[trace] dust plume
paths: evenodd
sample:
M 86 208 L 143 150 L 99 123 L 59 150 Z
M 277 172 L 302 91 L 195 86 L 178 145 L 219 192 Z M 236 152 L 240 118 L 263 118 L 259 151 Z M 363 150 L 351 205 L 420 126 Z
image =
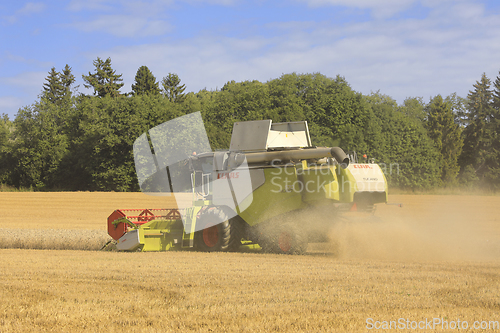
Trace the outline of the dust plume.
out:
M 328 249 L 341 259 L 367 259 L 413 261 L 483 261 L 500 260 L 500 225 L 498 205 L 500 197 L 444 196 L 400 196 L 395 198 L 404 202 L 403 207 L 383 205 L 372 215 L 348 213 L 335 221 L 328 233 L 329 239 Z

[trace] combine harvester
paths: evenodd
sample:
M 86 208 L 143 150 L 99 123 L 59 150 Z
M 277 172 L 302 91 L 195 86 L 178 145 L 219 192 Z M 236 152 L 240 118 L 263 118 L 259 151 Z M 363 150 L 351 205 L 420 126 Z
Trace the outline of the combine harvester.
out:
M 116 248 L 121 251 L 160 251 L 190 249 L 205 251 L 234 251 L 247 247 L 274 253 L 302 254 L 306 251 L 308 242 L 324 238 L 328 230 L 344 210 L 372 211 L 375 204 L 387 202 L 387 183 L 381 168 L 376 164 L 371 163 L 365 164 L 355 163 L 338 147 L 316 147 L 311 144 L 307 122 L 274 123 L 270 120 L 239 122 L 234 124 L 229 150 L 211 152 L 200 112 L 181 117 L 155 127 L 137 139 L 134 145 L 134 154 L 137 174 L 141 190 L 147 194 L 174 196 L 178 207 L 166 209 L 115 210 L 108 218 L 108 233 L 116 242 Z M 327 212 L 328 219 L 318 219 L 314 217 L 317 211 Z M 181 200 L 188 194 L 191 200 Z

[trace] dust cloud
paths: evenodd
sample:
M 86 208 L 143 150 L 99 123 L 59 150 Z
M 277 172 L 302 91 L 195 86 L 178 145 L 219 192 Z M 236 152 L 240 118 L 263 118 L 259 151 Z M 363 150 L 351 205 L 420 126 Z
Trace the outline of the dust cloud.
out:
M 367 259 L 409 261 L 495 261 L 500 260 L 500 197 L 409 195 L 390 197 L 390 201 L 404 203 L 402 208 L 395 206 L 381 204 L 373 215 L 358 213 L 347 213 L 335 220 L 328 233 L 329 241 L 324 249 L 341 259 Z

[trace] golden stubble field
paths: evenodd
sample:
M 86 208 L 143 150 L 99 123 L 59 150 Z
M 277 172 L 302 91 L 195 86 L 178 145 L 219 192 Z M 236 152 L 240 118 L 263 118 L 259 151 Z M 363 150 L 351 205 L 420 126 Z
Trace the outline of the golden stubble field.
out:
M 487 331 L 499 331 L 500 316 L 500 196 L 456 196 L 406 195 L 390 196 L 390 202 L 403 202 L 404 208 L 381 205 L 372 218 L 336 222 L 330 232 L 331 242 L 324 244 L 312 244 L 306 256 L 291 256 L 254 253 L 197 253 L 193 252 L 127 253 L 69 250 L 42 250 L 25 248 L 65 248 L 62 244 L 73 243 L 69 248 L 93 249 L 106 240 L 106 218 L 116 208 L 168 207 L 168 198 L 151 197 L 138 193 L 0 193 L 0 263 L 0 332 L 30 332 L 166 332 L 175 331 L 218 332 L 343 332 L 380 331 L 386 321 L 396 332 L 419 327 L 428 331 L 457 331 L 457 324 L 464 331 L 481 331 L 481 326 Z

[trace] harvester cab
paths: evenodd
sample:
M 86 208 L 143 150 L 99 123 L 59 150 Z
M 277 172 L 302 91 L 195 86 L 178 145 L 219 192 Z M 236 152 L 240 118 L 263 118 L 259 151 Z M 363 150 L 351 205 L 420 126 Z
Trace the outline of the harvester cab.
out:
M 332 212 L 319 228 L 329 228 L 335 222 L 339 212 L 353 208 L 369 210 L 376 204 L 387 201 L 387 187 L 385 178 L 378 164 L 351 163 L 349 158 L 340 147 L 317 147 L 312 145 L 306 121 L 274 123 L 270 120 L 234 122 L 229 150 L 211 152 L 200 113 L 193 113 L 157 126 L 137 139 L 134 145 L 135 164 L 141 190 L 149 194 L 174 196 L 178 206 L 167 209 L 117 210 L 108 218 L 108 232 L 117 242 L 116 246 L 119 250 L 132 251 L 158 251 L 176 249 L 196 249 L 204 251 L 233 251 L 243 247 L 260 248 L 267 252 L 297 254 L 304 253 L 313 234 L 319 234 L 307 217 L 308 212 L 320 209 Z

